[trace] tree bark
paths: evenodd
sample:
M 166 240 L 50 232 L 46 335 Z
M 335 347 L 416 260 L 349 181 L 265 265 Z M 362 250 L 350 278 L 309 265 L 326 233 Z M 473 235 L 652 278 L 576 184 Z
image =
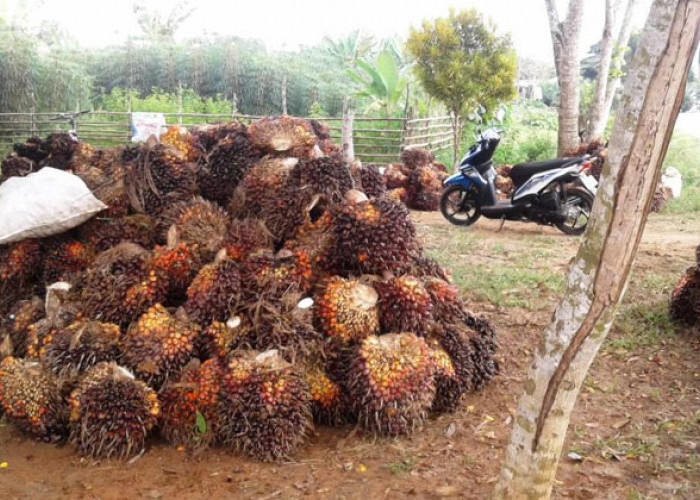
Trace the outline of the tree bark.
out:
M 602 134 L 602 129 L 604 129 L 604 120 L 607 120 L 607 116 L 603 117 L 606 97 L 606 93 L 613 53 L 613 27 L 615 20 L 616 10 L 612 0 L 605 0 L 605 20 L 603 32 L 600 43 L 599 64 L 595 92 L 588 119 L 587 129 L 583 131 L 583 142 L 587 143 L 594 139 L 598 139 Z
M 453 136 L 453 164 L 456 169 L 458 165 L 460 160 L 460 137 L 461 139 L 460 120 L 459 113 L 454 110 L 451 113 L 451 121 Z
M 578 147 L 580 142 L 578 120 L 579 122 L 579 86 L 580 64 L 579 52 L 580 34 L 583 12 L 583 0 L 570 0 L 565 20 L 561 23 L 556 8 L 556 0 L 545 0 L 548 16 L 553 45 L 554 57 L 560 92 L 560 98 L 558 118 L 558 151 L 560 156 L 566 151 Z
M 700 0 L 655 0 L 628 75 L 614 127 L 609 152 L 589 227 L 577 255 L 569 267 L 566 293 L 557 307 L 551 324 L 545 331 L 528 374 L 501 474 L 494 496 L 498 499 L 534 499 L 549 498 L 571 413 L 582 382 L 611 325 L 617 306 L 625 291 L 633 259 L 637 250 L 674 124 L 684 96 L 687 74 L 697 45 L 700 28 Z
M 598 139 L 602 139 L 608 120 L 612 106 L 613 101 L 619 87 L 621 81 L 620 74 L 624 60 L 624 50 L 626 49 L 631 33 L 631 20 L 638 0 L 627 0 L 625 12 L 619 25 L 618 34 L 613 50 L 617 50 L 620 54 L 616 57 L 612 58 L 608 67 L 608 75 L 612 72 L 615 76 L 611 78 L 608 76 L 605 92 L 605 100 L 598 112 L 594 113 L 593 108 L 591 111 L 591 117 L 588 128 L 588 141 Z
M 347 98 L 344 103 L 341 135 L 342 133 L 342 144 L 343 156 L 346 162 L 350 163 L 354 161 L 355 157 L 353 136 L 354 122 L 354 111 L 349 110 Z

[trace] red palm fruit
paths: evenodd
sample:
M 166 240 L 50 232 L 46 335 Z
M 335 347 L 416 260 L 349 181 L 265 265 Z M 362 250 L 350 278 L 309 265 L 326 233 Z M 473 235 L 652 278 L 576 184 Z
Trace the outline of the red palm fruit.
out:
M 329 279 L 319 288 L 314 300 L 314 320 L 316 325 L 326 336 L 340 339 L 347 342 L 359 341 L 368 336 L 378 333 L 379 329 L 378 294 L 374 288 L 355 279 L 345 279 L 337 276 Z
M 146 214 L 136 214 L 130 216 L 114 218 L 104 217 L 95 217 L 78 228 L 80 238 L 97 252 L 102 252 L 114 247 L 121 243 L 132 243 L 147 248 L 153 247 L 156 239 L 156 225 L 154 220 Z
M 253 251 L 264 249 L 271 249 L 273 246 L 273 238 L 261 220 L 253 218 L 239 219 L 232 220 L 228 228 L 227 235 L 223 244 L 229 258 L 235 261 L 240 262 L 247 258 Z
M 100 363 L 89 370 L 71 394 L 69 399 L 71 440 L 77 446 L 79 454 L 93 458 L 117 458 L 126 459 L 144 453 L 146 436 L 156 424 L 160 413 L 160 405 L 156 393 L 143 382 L 136 380 L 130 372 L 114 363 Z
M 198 356 L 204 359 L 217 358 L 222 360 L 226 358 L 229 352 L 236 349 L 243 348 L 250 348 L 251 338 L 250 334 L 252 327 L 251 323 L 246 316 L 239 315 L 230 317 L 226 322 L 213 321 L 207 328 L 203 329 L 197 339 L 196 343 Z
M 63 435 L 65 431 L 65 409 L 62 405 L 58 386 L 54 378 L 37 363 L 12 357 L 8 357 L 0 362 L 0 407 L 4 412 L 7 418 L 23 432 L 35 438 L 43 440 L 52 440 Z
M 32 297 L 31 299 L 19 301 L 13 306 L 5 317 L 0 320 L 0 335 L 7 335 L 11 344 L 12 352 L 8 354 L 21 358 L 26 356 L 27 339 L 29 326 L 35 323 L 44 317 L 44 302 L 37 297 Z
M 348 398 L 342 386 L 332 381 L 331 379 L 321 367 L 315 366 L 305 369 L 305 377 L 307 382 L 312 403 L 312 410 L 314 421 L 320 424 L 331 425 L 336 426 L 341 425 L 351 420 Z
M 413 149 L 409 149 L 407 148 L 402 151 L 400 155 L 401 162 L 407 169 L 412 170 L 421 167 L 431 165 L 435 160 L 435 156 L 431 151 L 419 148 Z
M 431 258 L 422 254 L 415 259 L 412 267 L 411 268 L 410 274 L 422 278 L 438 278 L 449 283 L 452 283 L 451 273 L 445 268 L 441 266 L 438 262 Z
M 91 264 L 95 257 L 93 249 L 77 239 L 67 236 L 59 236 L 45 239 L 42 242 L 44 256 L 43 269 L 43 280 L 45 284 L 49 284 L 59 281 L 75 282 L 81 273 Z
M 389 191 L 397 189 L 406 188 L 408 181 L 408 173 L 402 166 L 390 164 L 385 168 L 384 177 L 386 187 Z
M 405 331 L 423 335 L 427 332 L 433 317 L 433 307 L 430 296 L 420 280 L 412 276 L 401 276 L 377 283 L 375 287 L 379 295 L 379 315 L 383 332 L 389 333 Z
M 366 337 L 358 347 L 348 375 L 347 386 L 358 421 L 366 430 L 379 435 L 394 436 L 411 434 L 422 425 L 432 404 L 435 394 L 433 361 L 426 341 L 410 333 Z
M 277 197 L 286 183 L 293 168 L 298 164 L 299 160 L 295 158 L 285 158 L 265 157 L 256 163 L 249 169 L 237 187 L 228 207 L 229 213 L 236 218 L 257 217 L 263 216 L 263 199 Z
M 224 371 L 224 366 L 219 359 L 211 359 L 203 363 L 195 359 L 187 365 L 178 379 L 168 383 L 159 393 L 159 398 L 161 405 L 160 431 L 167 441 L 176 446 L 182 446 L 192 449 L 201 449 L 214 443 L 218 430 L 218 407 L 220 384 Z
M 16 302 L 21 299 L 23 294 L 31 287 L 41 268 L 41 247 L 38 240 L 31 239 L 5 245 L 0 245 L 0 312 L 4 312 Z
M 303 443 L 312 427 L 311 401 L 306 381 L 301 373 L 294 366 L 284 360 L 273 350 L 260 354 L 249 352 L 230 358 L 221 385 L 219 409 L 220 421 L 219 435 L 224 443 L 249 456 L 265 461 L 288 459 Z
M 310 290 L 313 274 L 310 256 L 303 250 L 292 252 L 284 249 L 276 254 L 268 252 L 260 252 L 250 255 L 241 265 L 241 281 L 243 285 L 243 292 L 246 299 L 255 300 L 263 299 L 269 301 L 278 301 L 291 294 L 301 293 Z
M 298 157 L 308 156 L 311 150 L 318 141 L 311 125 L 308 121 L 283 115 L 284 116 L 263 118 L 253 122 L 248 129 L 252 143 L 257 148 L 267 153 Z
M 439 202 L 442 192 L 442 176 L 430 166 L 420 166 L 410 172 L 407 184 L 408 198 L 407 205 L 414 210 L 435 211 L 439 209 Z
M 175 125 L 169 127 L 165 133 L 160 136 L 160 140 L 162 144 L 165 144 L 177 150 L 185 161 L 190 162 L 195 162 L 199 159 L 200 153 L 196 147 L 194 136 L 184 127 Z
M 125 366 L 132 370 L 137 377 L 153 386 L 158 387 L 172 376 L 176 376 L 179 372 L 195 354 L 195 342 L 199 332 L 199 328 L 182 315 L 171 315 L 161 304 L 156 304 L 131 325 L 124 338 L 122 345 L 122 360 Z
M 202 325 L 207 325 L 214 321 L 225 321 L 237 305 L 241 291 L 241 275 L 238 264 L 227 257 L 225 251 L 221 251 L 212 264 L 205 265 L 198 273 L 187 289 L 187 300 L 184 305 L 184 309 L 192 319 Z
M 436 321 L 441 324 L 458 322 L 464 317 L 465 305 L 460 296 L 460 291 L 456 286 L 438 278 L 429 278 L 424 280 L 425 288 L 429 295 L 433 306 L 433 316 Z
M 168 300 L 177 302 L 184 298 L 187 289 L 201 267 L 197 245 L 189 245 L 183 242 L 177 242 L 176 236 L 172 236 L 167 246 L 156 246 L 149 266 L 167 285 L 167 294 Z

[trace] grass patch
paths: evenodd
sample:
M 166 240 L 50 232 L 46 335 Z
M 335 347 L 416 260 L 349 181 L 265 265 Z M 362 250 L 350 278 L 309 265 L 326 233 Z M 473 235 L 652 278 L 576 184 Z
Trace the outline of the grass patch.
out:
M 401 475 L 409 473 L 414 469 L 416 463 L 414 459 L 409 458 L 398 462 L 387 464 L 385 466 L 392 474 L 397 475 Z
M 613 326 L 614 335 L 606 341 L 605 349 L 616 351 L 631 351 L 641 348 L 651 347 L 659 344 L 661 340 L 669 338 L 677 334 L 679 327 L 673 323 L 668 314 L 668 306 L 666 302 L 658 302 L 653 304 L 638 304 L 625 307 L 617 314 Z

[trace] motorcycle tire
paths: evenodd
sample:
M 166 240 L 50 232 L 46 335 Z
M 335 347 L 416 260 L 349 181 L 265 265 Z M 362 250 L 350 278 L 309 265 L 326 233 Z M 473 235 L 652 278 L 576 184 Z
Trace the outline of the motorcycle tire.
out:
M 466 189 L 461 186 L 455 185 L 447 188 L 443 193 L 440 199 L 440 210 L 443 215 L 450 223 L 460 226 L 469 226 L 478 220 L 481 215 L 480 207 L 476 200 L 476 196 L 478 192 L 475 188 Z
M 567 208 L 567 218 L 564 222 L 556 223 L 556 227 L 561 231 L 569 235 L 581 235 L 585 230 L 590 219 L 594 198 L 587 190 L 577 187 L 566 189 L 565 196 Z M 572 215 L 569 210 L 574 206 L 579 210 L 571 222 Z M 577 225 L 582 215 L 585 217 L 585 223 L 582 225 Z

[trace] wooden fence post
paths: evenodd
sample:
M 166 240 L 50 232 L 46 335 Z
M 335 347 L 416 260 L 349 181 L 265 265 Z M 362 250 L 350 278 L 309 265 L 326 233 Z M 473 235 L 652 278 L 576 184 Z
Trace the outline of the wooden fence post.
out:
M 348 162 L 354 161 L 355 157 L 354 148 L 353 133 L 354 111 L 348 109 L 348 101 L 346 97 L 344 102 L 342 124 L 342 147 L 344 159 Z
M 181 126 L 183 123 L 183 94 L 181 81 L 178 81 L 178 124 Z
M 32 103 L 31 107 L 30 126 L 30 135 L 33 136 L 38 135 L 36 117 L 36 109 L 35 96 L 34 92 L 31 92 L 31 99 Z
M 281 88 L 281 99 L 282 115 L 288 115 L 287 106 L 287 76 L 288 75 L 284 74 L 282 79 Z

